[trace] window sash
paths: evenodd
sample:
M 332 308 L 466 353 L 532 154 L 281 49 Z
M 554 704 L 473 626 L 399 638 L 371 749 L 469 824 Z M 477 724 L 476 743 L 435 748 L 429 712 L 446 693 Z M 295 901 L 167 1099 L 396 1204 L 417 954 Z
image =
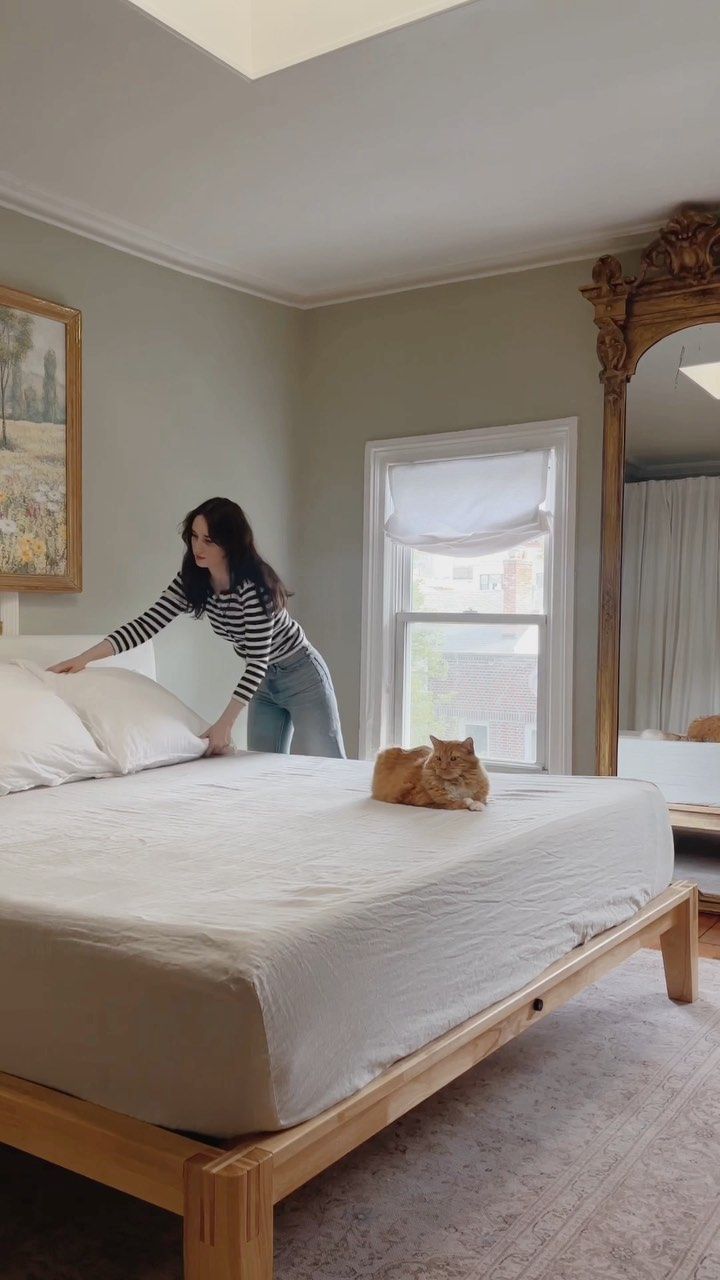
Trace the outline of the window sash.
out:
M 482 761 L 496 772 L 547 772 L 547 699 L 548 691 L 547 668 L 547 616 L 543 614 L 525 614 L 437 613 L 402 611 L 395 616 L 394 673 L 392 699 L 392 736 L 395 743 L 403 742 L 405 711 L 405 689 L 409 658 L 409 624 L 414 623 L 431 624 L 435 623 L 472 626 L 481 625 L 505 627 L 509 624 L 537 626 L 538 633 L 536 720 L 536 759 L 534 763 L 513 761 L 487 756 Z

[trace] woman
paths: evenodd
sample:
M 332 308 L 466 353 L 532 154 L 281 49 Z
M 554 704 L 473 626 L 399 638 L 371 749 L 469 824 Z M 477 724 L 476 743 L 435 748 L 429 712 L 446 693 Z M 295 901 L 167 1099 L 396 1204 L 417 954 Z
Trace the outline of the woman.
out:
M 261 558 L 255 546 L 252 530 L 242 509 L 228 498 L 211 498 L 187 514 L 182 526 L 182 537 L 186 547 L 180 571 L 158 600 L 144 614 L 114 631 L 106 639 L 76 657 L 50 668 L 59 674 L 81 671 L 89 662 L 123 652 L 149 640 L 181 613 L 192 613 L 197 619 L 207 615 L 214 631 L 232 644 L 238 655 L 246 660 L 246 667 L 224 712 L 206 732 L 209 755 L 221 754 L 231 747 L 233 724 L 248 703 L 248 748 L 254 751 L 288 753 L 292 738 L 299 754 L 345 758 L 339 714 L 331 677 L 324 660 L 308 641 L 300 625 L 287 613 L 288 592 L 274 570 Z

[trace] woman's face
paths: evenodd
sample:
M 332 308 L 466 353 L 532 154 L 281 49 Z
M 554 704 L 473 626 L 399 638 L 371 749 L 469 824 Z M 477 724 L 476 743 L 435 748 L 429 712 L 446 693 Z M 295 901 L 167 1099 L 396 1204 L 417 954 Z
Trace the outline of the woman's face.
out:
M 200 515 L 193 520 L 191 535 L 191 548 L 196 562 L 198 566 L 209 571 L 214 577 L 227 569 L 227 557 L 222 548 L 211 539 L 205 517 Z

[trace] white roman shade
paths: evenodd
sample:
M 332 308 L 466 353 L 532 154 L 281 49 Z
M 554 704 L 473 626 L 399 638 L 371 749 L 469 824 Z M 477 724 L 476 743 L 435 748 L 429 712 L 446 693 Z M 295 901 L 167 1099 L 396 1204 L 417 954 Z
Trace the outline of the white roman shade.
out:
M 396 465 L 388 467 L 388 515 L 384 531 L 395 543 L 443 555 L 470 556 L 487 554 L 511 549 L 547 531 L 549 524 L 547 505 L 550 450 L 534 450 L 498 455 L 482 455 L 469 458 Z

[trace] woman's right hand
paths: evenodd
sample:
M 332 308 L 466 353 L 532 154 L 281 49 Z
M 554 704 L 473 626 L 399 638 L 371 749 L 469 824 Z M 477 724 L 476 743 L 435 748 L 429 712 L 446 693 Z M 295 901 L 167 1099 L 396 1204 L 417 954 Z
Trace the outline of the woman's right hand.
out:
M 67 674 L 80 672 L 91 662 L 114 656 L 115 651 L 109 640 L 105 639 L 78 655 L 47 668 L 50 672 L 61 674 Z
M 86 667 L 88 659 L 82 655 L 60 662 L 48 668 L 48 671 L 58 674 L 67 674 L 80 672 Z

